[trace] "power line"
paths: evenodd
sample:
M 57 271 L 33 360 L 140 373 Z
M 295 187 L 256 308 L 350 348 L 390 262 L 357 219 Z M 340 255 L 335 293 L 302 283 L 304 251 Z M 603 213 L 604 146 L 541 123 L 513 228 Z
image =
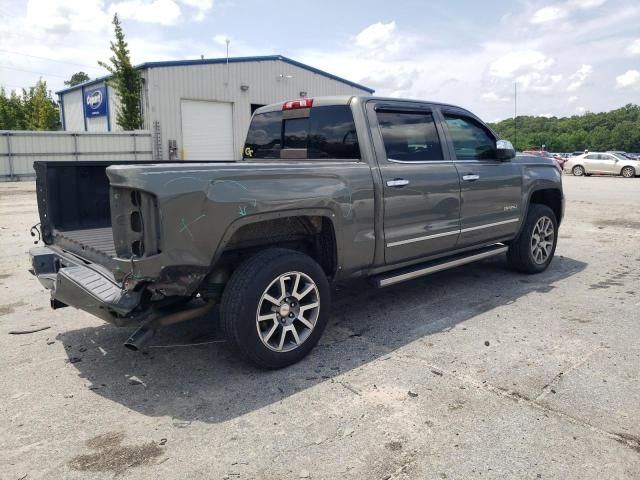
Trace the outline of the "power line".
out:
M 27 70 L 9 66 L 4 65 L 0 65 L 0 68 L 4 68 L 23 72 L 28 73 L 36 74 L 45 76 L 49 76 L 62 78 L 67 79 L 68 77 L 69 76 L 65 76 L 54 74 L 42 72 Z
M 8 53 L 11 54 L 24 56 L 33 58 L 40 59 L 52 62 L 61 63 L 82 67 L 98 70 L 100 67 L 85 65 L 87 64 L 82 64 L 71 62 L 53 59 L 51 58 L 34 55 L 13 51 L 8 50 L 0 49 L 0 52 Z

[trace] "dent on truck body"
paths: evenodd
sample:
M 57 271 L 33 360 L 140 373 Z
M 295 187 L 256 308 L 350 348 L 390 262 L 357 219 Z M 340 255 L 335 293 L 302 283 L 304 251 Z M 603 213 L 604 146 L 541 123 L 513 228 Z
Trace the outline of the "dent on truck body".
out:
M 373 190 L 369 165 L 360 162 L 315 163 L 311 162 L 271 163 L 245 162 L 239 163 L 219 163 L 211 166 L 195 165 L 156 165 L 124 168 L 117 166 L 106 169 L 113 189 L 111 197 L 114 235 L 119 238 L 116 262 L 116 278 L 121 280 L 128 276 L 139 280 L 150 279 L 155 291 L 167 296 L 192 294 L 205 278 L 224 251 L 242 246 L 252 246 L 272 237 L 275 233 L 284 238 L 301 234 L 301 227 L 311 233 L 320 231 L 323 217 L 331 220 L 335 233 L 341 272 L 358 269 L 371 263 L 374 241 Z M 265 229 L 250 226 L 258 223 L 269 226 Z M 142 225 L 137 224 L 138 212 L 144 220 Z M 154 219 L 147 226 L 147 218 Z

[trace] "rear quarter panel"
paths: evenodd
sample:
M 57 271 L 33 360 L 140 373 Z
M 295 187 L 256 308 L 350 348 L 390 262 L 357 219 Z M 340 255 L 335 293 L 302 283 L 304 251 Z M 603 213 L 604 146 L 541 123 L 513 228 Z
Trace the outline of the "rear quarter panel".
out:
M 244 225 L 269 219 L 300 215 L 321 215 L 330 218 L 334 226 L 338 250 L 338 264 L 342 275 L 372 264 L 375 242 L 373 185 L 370 168 L 365 162 L 299 161 L 266 161 L 223 163 L 213 165 L 197 164 L 169 164 L 138 167 L 110 167 L 107 172 L 112 186 L 140 189 L 156 196 L 161 225 L 160 254 L 135 260 L 138 271 L 145 276 L 156 277 L 166 267 L 187 265 L 207 267 L 214 263 L 235 231 Z M 126 270 L 131 260 L 121 259 L 122 268 Z

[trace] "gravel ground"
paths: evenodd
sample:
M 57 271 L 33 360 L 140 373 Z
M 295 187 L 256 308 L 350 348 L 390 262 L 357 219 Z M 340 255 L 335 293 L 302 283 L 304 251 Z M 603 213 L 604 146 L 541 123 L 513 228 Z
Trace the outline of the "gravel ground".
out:
M 38 221 L 33 183 L 0 184 L 0 366 L 0 479 L 161 478 L 218 479 L 286 478 L 419 479 L 515 478 L 602 479 L 640 479 L 640 179 L 565 177 L 567 207 L 555 259 L 547 272 L 533 277 L 508 272 L 502 257 L 378 291 L 359 283 L 336 288 L 332 319 L 318 347 L 303 362 L 284 370 L 265 373 L 237 361 L 222 342 L 193 346 L 175 346 L 215 339 L 214 321 L 175 326 L 162 332 L 147 355 L 127 351 L 121 346 L 131 330 L 115 328 L 75 309 L 49 310 L 48 295 L 28 272 L 27 252 L 32 244 L 27 228 Z M 13 335 L 12 330 L 51 327 L 37 333 Z

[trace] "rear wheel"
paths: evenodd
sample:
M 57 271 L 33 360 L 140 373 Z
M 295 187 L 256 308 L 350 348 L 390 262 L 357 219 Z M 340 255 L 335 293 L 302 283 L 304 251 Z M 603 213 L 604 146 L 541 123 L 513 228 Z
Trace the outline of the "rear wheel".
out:
M 635 177 L 636 173 L 634 168 L 630 166 L 625 166 L 621 171 L 621 175 L 626 178 L 631 178 Z
M 572 170 L 572 174 L 575 176 L 581 176 L 585 175 L 585 171 L 583 167 L 579 165 L 575 166 L 574 166 Z
M 538 273 L 544 271 L 552 261 L 557 243 L 557 220 L 553 211 L 548 206 L 540 204 L 531 204 L 523 227 L 519 235 L 511 244 L 507 253 L 508 262 L 512 268 L 524 273 Z
M 328 320 L 330 304 L 329 284 L 325 273 L 315 261 L 306 255 L 292 250 L 274 248 L 259 253 L 247 260 L 236 269 L 224 290 L 221 306 L 222 327 L 226 338 L 233 348 L 245 358 L 259 367 L 272 369 L 285 367 L 298 361 L 308 354 L 319 340 Z

